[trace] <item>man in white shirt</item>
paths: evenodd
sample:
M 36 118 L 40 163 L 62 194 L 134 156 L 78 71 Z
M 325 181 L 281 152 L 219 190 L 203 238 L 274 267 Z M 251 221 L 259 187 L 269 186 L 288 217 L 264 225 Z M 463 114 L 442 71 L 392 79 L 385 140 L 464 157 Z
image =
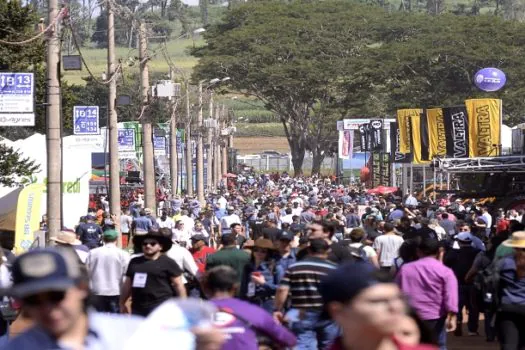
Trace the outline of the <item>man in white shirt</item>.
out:
M 492 217 L 488 212 L 487 206 L 482 208 L 482 213 L 481 217 L 486 224 L 486 230 L 485 232 L 487 237 L 489 237 L 491 232 L 492 224 Z
M 221 195 L 217 201 L 218 204 L 220 209 L 226 209 L 228 201 L 227 201 L 225 197 Z
M 304 208 L 300 207 L 300 203 L 297 201 L 292 201 L 293 205 L 292 210 L 292 215 L 295 216 L 300 216 L 303 210 L 303 209 Z
M 120 230 L 123 235 L 125 235 L 129 236 L 130 231 L 133 221 L 132 216 L 131 218 L 129 209 L 126 209 L 123 213 L 120 218 L 121 223 L 120 224 Z
M 194 224 L 194 219 L 189 216 L 189 214 L 188 210 L 182 210 L 181 213 L 182 214 L 179 220 L 183 221 L 185 225 L 185 229 L 189 231 L 193 230 Z
M 181 246 L 175 241 L 172 246 L 165 254 L 170 258 L 175 261 L 182 270 L 188 274 L 197 277 L 198 267 L 192 255 L 189 250 Z M 160 229 L 159 232 L 166 236 L 169 236 L 169 231 L 165 231 L 168 229 Z M 187 284 L 188 282 L 183 273 L 182 277 L 183 284 Z
M 221 228 L 222 234 L 227 234 L 231 233 L 231 225 L 235 223 L 242 224 L 240 219 L 238 215 L 234 213 L 234 208 L 232 207 L 228 207 L 227 210 L 228 215 L 224 216 L 221 220 Z
M 118 233 L 114 230 L 105 230 L 103 236 L 104 246 L 93 249 L 90 251 L 86 261 L 86 265 L 90 278 L 90 288 L 93 295 L 94 306 L 97 311 L 102 312 L 119 313 L 119 298 L 121 291 L 121 286 L 130 258 L 129 254 L 115 245 L 118 238 Z
M 406 207 L 407 206 L 416 207 L 418 204 L 418 202 L 416 198 L 410 193 L 407 198 L 405 202 Z
M 390 272 L 390 270 L 394 260 L 399 254 L 399 248 L 404 242 L 403 238 L 395 234 L 394 229 L 394 225 L 391 223 L 384 223 L 384 234 L 379 236 L 374 240 L 373 247 L 376 251 L 379 258 L 379 262 L 380 268 Z
M 157 220 L 156 220 L 159 227 L 160 228 L 167 228 L 171 230 L 172 230 L 175 228 L 175 224 L 172 218 L 167 215 L 167 213 L 166 209 L 163 209 L 162 212 L 161 217 L 157 218 Z
M 184 221 L 180 220 L 179 219 L 176 223 L 175 229 L 172 230 L 172 240 L 183 247 L 190 247 L 191 245 L 191 239 L 190 241 L 191 235 L 191 231 L 186 228 L 185 225 Z
M 286 224 L 291 225 L 293 221 L 293 217 L 292 210 L 291 208 L 286 208 L 285 211 L 285 215 L 281 217 L 281 224 Z

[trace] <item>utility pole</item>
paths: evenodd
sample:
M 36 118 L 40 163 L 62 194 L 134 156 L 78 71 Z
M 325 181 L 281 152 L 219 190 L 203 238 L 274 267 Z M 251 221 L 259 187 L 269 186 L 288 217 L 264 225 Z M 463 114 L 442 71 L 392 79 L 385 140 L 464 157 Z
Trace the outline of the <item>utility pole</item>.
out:
M 227 159 L 228 151 L 228 140 L 227 136 L 222 137 L 224 141 L 224 145 L 222 149 L 222 174 L 226 174 L 228 171 L 228 157 Z M 222 116 L 223 116 L 221 124 L 221 131 L 225 129 L 226 125 L 226 119 L 228 118 L 228 114 L 225 105 L 222 105 Z
M 199 82 L 198 90 L 199 96 L 199 109 L 197 123 L 198 127 L 197 140 L 197 154 L 196 167 L 197 193 L 197 198 L 203 207 L 205 205 L 204 190 L 204 166 L 203 143 L 203 105 L 203 93 L 202 82 Z
M 176 195 L 178 191 L 178 163 L 177 140 L 177 126 L 176 128 L 177 120 L 176 112 L 177 104 L 175 97 L 172 102 L 172 111 L 170 123 L 170 168 L 171 186 L 172 196 Z
M 215 118 L 217 127 L 215 129 L 215 147 L 213 161 L 214 159 L 214 172 L 215 176 L 214 183 L 214 187 L 218 188 L 222 176 L 220 166 L 220 136 L 220 106 L 217 104 L 216 109 Z
M 207 153 L 207 189 L 209 193 L 214 189 L 213 182 L 213 172 L 212 159 L 213 159 L 212 155 L 213 153 L 212 138 L 213 128 L 207 128 L 207 146 L 208 144 Z M 213 117 L 213 91 L 210 91 L 209 108 L 209 117 L 211 121 Z
M 156 216 L 156 204 L 155 181 L 154 156 L 152 137 L 152 127 L 150 119 L 147 115 L 142 115 L 142 126 L 143 165 L 144 191 L 145 207 L 150 208 Z M 141 21 L 139 31 L 139 50 L 141 78 L 141 85 L 143 101 L 143 109 L 148 103 L 149 77 L 148 67 L 147 63 L 149 59 L 147 56 L 147 39 L 146 26 L 143 20 Z
M 57 20 L 53 28 L 48 32 L 47 55 L 47 87 L 46 126 L 47 173 L 47 207 L 48 229 L 48 238 L 56 237 L 61 229 L 61 218 L 62 212 L 61 208 L 62 184 L 61 174 L 62 154 L 60 99 L 61 94 L 60 83 L 60 20 Z M 48 23 L 54 22 L 59 14 L 58 0 L 48 0 Z
M 190 101 L 190 89 L 189 82 L 186 81 L 186 121 L 187 119 L 185 136 L 186 140 L 186 194 L 189 196 L 193 196 L 193 152 L 191 138 L 191 124 Z
M 107 66 L 108 76 L 111 80 L 109 84 L 108 99 L 107 105 L 109 136 L 110 175 L 110 196 L 109 200 L 111 213 L 116 216 L 115 220 L 115 224 L 119 233 L 118 245 L 122 245 L 122 237 L 120 231 L 120 217 L 121 213 L 120 200 L 120 168 L 118 144 L 118 119 L 115 106 L 116 102 L 116 98 L 117 80 L 115 76 L 116 72 L 115 61 L 115 43 L 114 20 L 113 6 L 111 1 L 107 1 L 108 39 Z

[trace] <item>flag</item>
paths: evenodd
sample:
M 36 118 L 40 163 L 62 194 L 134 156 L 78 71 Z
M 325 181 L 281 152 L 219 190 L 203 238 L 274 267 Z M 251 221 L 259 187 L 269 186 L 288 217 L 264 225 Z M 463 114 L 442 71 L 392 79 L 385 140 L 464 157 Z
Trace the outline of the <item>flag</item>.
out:
M 428 163 L 428 130 L 426 133 L 427 141 L 423 143 L 422 126 L 422 119 L 426 128 L 426 118 L 422 118 L 423 115 L 411 115 L 410 120 L 411 126 L 412 148 L 413 160 L 414 164 L 423 164 Z M 423 153 L 424 143 L 427 147 L 424 153 L 426 159 L 424 158 Z
M 391 148 L 390 146 L 391 154 L 391 161 L 395 163 L 410 163 L 412 157 L 411 153 L 405 154 L 399 152 L 400 140 L 400 132 L 397 121 L 390 124 L 390 136 Z
M 465 158 L 469 157 L 469 145 L 468 122 L 467 112 L 465 106 L 457 106 L 455 107 L 449 107 L 443 108 L 443 116 L 445 129 L 447 157 L 456 158 Z
M 465 101 L 468 117 L 469 143 L 469 157 L 481 157 L 498 156 L 501 140 L 502 104 L 502 100 L 498 99 L 473 99 Z
M 42 196 L 45 190 L 45 185 L 41 184 L 30 184 L 21 191 L 18 198 L 16 210 L 15 239 L 14 245 L 16 253 L 19 254 L 28 250 L 34 241 L 34 232 L 38 230 L 41 217 L 41 213 L 40 209 Z
M 445 157 L 447 152 L 446 151 L 446 140 L 445 127 L 443 117 L 443 110 L 440 108 L 435 108 L 433 109 L 427 109 L 426 111 L 428 127 L 429 135 L 428 134 L 429 144 L 429 159 L 435 158 L 436 156 L 441 157 Z
M 353 148 L 353 130 L 345 130 L 343 131 L 339 131 L 339 135 L 338 150 L 339 159 L 348 159 L 352 158 Z
M 370 133 L 370 141 L 372 150 L 383 150 L 383 139 L 382 135 L 383 131 L 383 121 L 381 120 L 371 120 L 370 123 L 369 127 Z
M 400 143 L 399 152 L 404 154 L 411 153 L 411 130 L 410 117 L 415 115 L 418 116 L 421 114 L 422 110 L 420 109 L 403 109 L 397 111 L 397 119 L 399 130 L 400 139 Z
M 370 146 L 370 128 L 369 123 L 365 124 L 362 124 L 358 127 L 360 135 L 360 141 L 361 151 L 365 152 L 370 151 L 371 147 Z

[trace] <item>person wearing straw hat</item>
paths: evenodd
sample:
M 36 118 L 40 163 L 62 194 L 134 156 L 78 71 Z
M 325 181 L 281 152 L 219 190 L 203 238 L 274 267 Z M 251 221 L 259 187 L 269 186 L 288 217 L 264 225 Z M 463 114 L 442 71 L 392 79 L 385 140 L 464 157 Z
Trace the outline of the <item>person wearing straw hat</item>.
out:
M 158 306 L 168 299 L 174 296 L 182 297 L 186 297 L 186 292 L 182 278 L 183 272 L 177 263 L 163 253 L 167 252 L 172 246 L 172 242 L 170 238 L 157 231 L 150 230 L 146 235 L 136 235 L 133 242 L 141 246 L 143 255 L 131 259 L 127 270 L 120 297 L 120 308 L 122 313 L 127 313 L 128 311 L 126 304 L 130 296 L 132 297 L 132 314 L 144 316 L 148 315 Z
M 511 238 L 501 244 L 514 250 L 514 254 L 503 258 L 500 262 L 500 278 L 499 282 L 500 298 L 500 307 L 496 319 L 496 323 L 498 331 L 498 339 L 502 350 L 515 350 L 522 349 L 525 345 L 525 245 L 525 231 L 513 232 Z
M 268 239 L 260 238 L 255 241 L 251 251 L 250 263 L 246 265 L 243 272 L 240 293 L 241 298 L 259 306 L 271 313 L 273 309 L 273 298 L 276 292 L 278 275 L 275 260 L 275 256 L 276 250 L 272 241 Z
M 85 264 L 89 253 L 89 249 L 87 246 L 83 245 L 81 241 L 79 240 L 74 232 L 63 230 L 58 233 L 56 237 L 49 238 L 53 242 L 58 246 L 63 247 L 71 247 L 76 253 L 82 263 Z

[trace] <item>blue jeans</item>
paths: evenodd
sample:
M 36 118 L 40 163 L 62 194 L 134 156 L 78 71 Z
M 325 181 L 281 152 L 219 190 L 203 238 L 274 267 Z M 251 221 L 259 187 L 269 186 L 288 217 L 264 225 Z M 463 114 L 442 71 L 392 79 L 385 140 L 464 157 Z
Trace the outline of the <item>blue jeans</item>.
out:
M 1 348 L 7 344 L 9 340 L 9 322 L 5 321 L 2 319 L 0 319 L 0 344 L 0 348 Z
M 458 327 L 461 327 L 463 319 L 463 307 L 466 307 L 468 314 L 468 320 L 467 327 L 469 332 L 478 332 L 479 312 L 478 304 L 476 300 L 476 296 L 474 288 L 472 285 L 459 285 L 458 292 L 458 308 L 457 321 Z
M 433 330 L 435 335 L 437 336 L 438 344 L 440 350 L 447 350 L 447 333 L 445 325 L 446 317 L 440 317 L 442 318 L 431 320 L 425 320 L 425 321 L 431 330 Z
M 98 312 L 113 313 L 120 313 L 119 296 L 108 296 L 94 295 L 92 298 L 94 307 Z
M 291 328 L 292 332 L 297 336 L 297 343 L 296 348 L 302 350 L 315 350 L 327 348 L 335 339 L 339 334 L 339 328 L 332 320 L 321 317 L 321 311 L 312 311 L 300 310 L 298 320 L 292 323 Z

